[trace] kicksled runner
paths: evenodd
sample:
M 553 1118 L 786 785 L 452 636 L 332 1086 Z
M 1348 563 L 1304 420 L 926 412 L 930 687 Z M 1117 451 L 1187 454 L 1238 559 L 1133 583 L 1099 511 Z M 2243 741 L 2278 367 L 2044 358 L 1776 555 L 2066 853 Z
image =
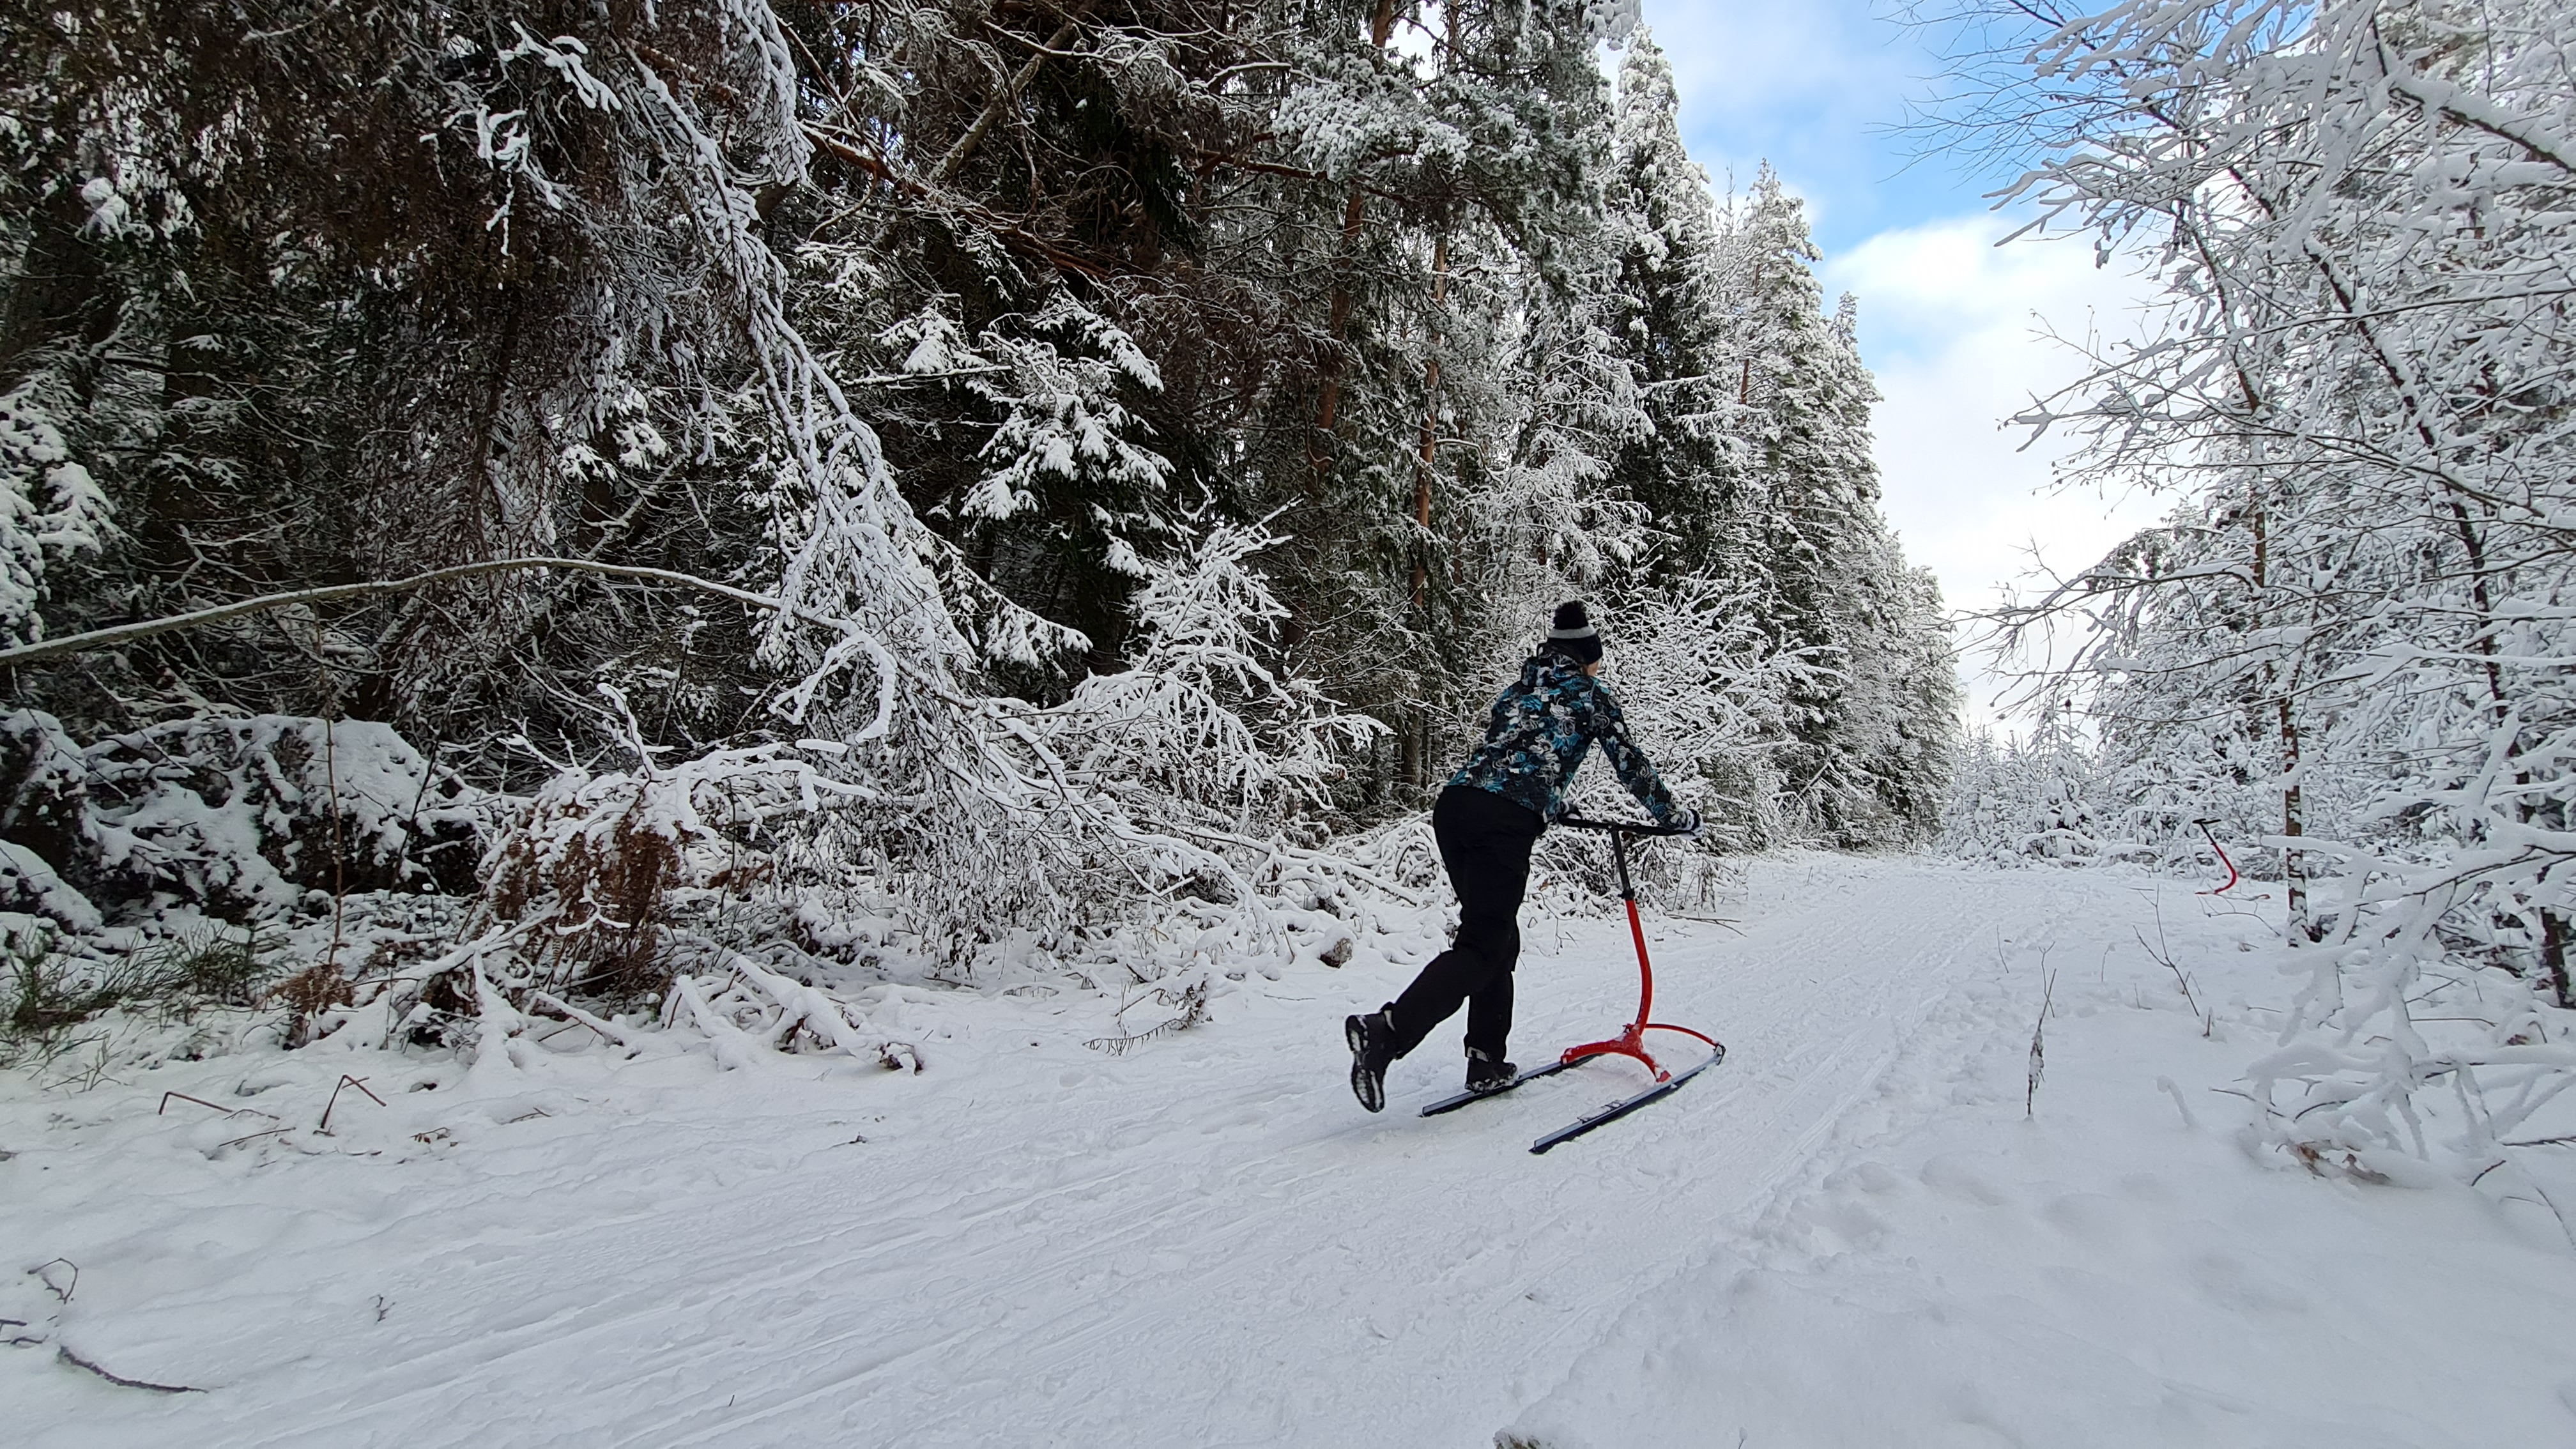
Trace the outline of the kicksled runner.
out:
M 1641 995 L 1636 1017 L 1616 1038 L 1569 1047 L 1552 1063 L 1522 1072 L 1504 1085 L 1481 1092 L 1463 1092 L 1426 1105 L 1419 1114 L 1426 1117 L 1448 1113 L 1478 1100 L 1505 1095 L 1524 1083 L 1564 1071 L 1599 1057 L 1622 1056 L 1639 1062 L 1654 1076 L 1652 1086 L 1537 1139 L 1529 1150 L 1536 1155 L 1671 1095 L 1697 1074 L 1724 1061 L 1726 1048 L 1712 1037 L 1691 1028 L 1652 1021 L 1653 976 L 1626 859 L 1625 837 L 1677 834 L 1670 828 L 1567 817 L 1558 824 L 1603 832 L 1609 836 L 1621 894 L 1637 956 L 1641 979 Z M 1666 1068 L 1645 1048 L 1645 1032 L 1664 1031 L 1693 1039 L 1709 1047 L 1709 1056 L 1677 1073 Z

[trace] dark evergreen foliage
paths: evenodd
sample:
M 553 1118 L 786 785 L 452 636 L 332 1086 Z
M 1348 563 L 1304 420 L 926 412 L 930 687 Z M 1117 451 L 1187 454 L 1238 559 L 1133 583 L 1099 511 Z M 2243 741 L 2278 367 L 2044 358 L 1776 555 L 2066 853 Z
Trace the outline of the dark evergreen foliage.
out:
M 1383 0 L 944 0 L 775 6 L 756 0 L 191 5 L 105 0 L 0 15 L 0 478 L 9 514 L 0 631 L 21 642 L 258 595 L 527 554 L 644 566 L 938 625 L 893 629 L 963 693 L 1053 703 L 1128 661 L 1138 590 L 1220 524 L 1279 533 L 1263 568 L 1286 611 L 1272 665 L 1387 725 L 1331 800 L 1345 824 L 1417 808 L 1554 601 L 1585 590 L 1614 614 L 1683 595 L 1754 613 L 1787 693 L 1769 736 L 1737 739 L 1780 767 L 1699 761 L 1780 834 L 1892 845 L 1928 827 L 1955 726 L 1937 606 L 1878 521 L 1853 323 L 1822 312 L 1798 208 L 1769 177 L 1721 212 L 1678 144 L 1668 68 L 1639 32 L 1618 98 L 1596 62 L 1601 6 L 1478 0 L 1422 11 Z M 801 660 L 763 622 L 680 586 L 537 569 L 318 611 L 289 607 L 13 674 L 11 695 L 88 737 L 201 714 L 359 717 L 387 721 L 469 782 L 526 786 L 548 765 L 505 740 L 582 737 L 604 684 L 630 703 L 639 742 L 685 754 L 768 739 Z M 833 514 L 812 429 L 828 384 L 863 425 L 829 465 L 889 483 Z M 843 550 L 841 517 L 865 519 L 895 554 Z M 1672 686 L 1714 700 L 1742 682 L 1703 671 Z

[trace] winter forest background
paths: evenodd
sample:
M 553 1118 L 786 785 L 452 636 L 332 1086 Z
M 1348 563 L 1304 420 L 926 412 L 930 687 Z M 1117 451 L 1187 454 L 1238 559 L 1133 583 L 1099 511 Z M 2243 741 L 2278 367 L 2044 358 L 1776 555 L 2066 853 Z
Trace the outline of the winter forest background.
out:
M 91 941 L 167 919 L 331 918 L 330 971 L 298 987 L 324 1012 L 430 940 L 484 944 L 388 1004 L 419 1033 L 477 1000 L 444 980 L 470 965 L 500 991 L 662 998 L 676 970 L 750 949 L 793 976 L 855 951 L 826 924 L 864 915 L 961 965 L 1020 932 L 1053 952 L 1193 915 L 1209 929 L 1175 964 L 1330 948 L 1341 894 L 1432 885 L 1419 815 L 1561 598 L 1594 600 L 1646 742 L 1730 847 L 1919 845 L 1936 824 L 1957 731 L 1948 631 L 1929 577 L 1907 567 L 1879 515 L 1853 301 L 1822 298 L 1801 206 L 1768 175 L 1721 199 L 1681 147 L 1669 66 L 1628 14 L 1512 3 L 1421 11 L 1362 7 L 762 6 L 283 8 L 248 17 L 148 4 L 9 21 L 5 478 L 14 702 L 5 749 L 14 902 Z M 262 607 L 49 656 L 39 641 L 260 599 Z M 394 915 L 387 956 L 341 948 Z
M 2465 1107 L 2465 1165 L 2576 1077 L 2531 1012 L 2569 1001 L 2570 571 L 2571 22 L 2556 5 L 2198 0 L 1923 7 L 1957 67 L 1926 139 L 1998 175 L 2008 210 L 2152 277 L 2160 300 L 2139 341 L 2096 344 L 2088 377 L 2019 421 L 2081 440 L 2071 479 L 2170 499 L 2170 521 L 1970 631 L 2007 648 L 2054 636 L 2016 736 L 1962 742 L 1952 620 L 1880 518 L 1858 302 L 1824 297 L 1802 207 L 1768 172 L 1723 195 L 1683 150 L 1670 67 L 1618 3 L 1109 4 L 171 5 L 144 1 L 0 17 L 0 619 L 11 698 L 0 755 L 16 1052 L 62 1057 L 102 1009 L 182 999 L 262 1007 L 226 1031 L 488 1045 L 530 1011 L 792 1050 L 885 1051 L 840 989 L 896 955 L 958 971 L 1027 951 L 1158 991 L 1176 1027 L 1198 1019 L 1212 973 L 1343 957 L 1377 912 L 1442 895 L 1420 812 L 1554 601 L 1593 599 L 1645 747 L 1716 827 L 1707 848 L 1658 854 L 1653 886 L 1686 905 L 1726 853 L 1795 845 L 2209 869 L 2215 843 L 2280 890 L 2313 972 L 2262 1080 L 2302 1095 L 2265 1120 L 2312 1157 L 2428 1154 L 2413 1096 L 2504 1072 L 2519 1096 Z M 2436 1029 L 2408 1015 L 2427 977 L 2501 984 Z

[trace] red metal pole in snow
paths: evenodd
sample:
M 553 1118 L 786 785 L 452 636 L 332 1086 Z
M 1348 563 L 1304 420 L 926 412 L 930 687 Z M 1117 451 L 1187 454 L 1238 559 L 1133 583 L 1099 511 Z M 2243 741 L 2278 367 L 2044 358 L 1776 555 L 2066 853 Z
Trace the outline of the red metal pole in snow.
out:
M 2201 819 L 2193 822 L 2201 829 L 2219 858 L 2229 871 L 2229 879 L 2225 884 L 2200 894 L 2221 895 L 2238 884 L 2241 878 L 2240 874 L 2230 858 L 2216 840 L 2210 829 L 2211 820 Z

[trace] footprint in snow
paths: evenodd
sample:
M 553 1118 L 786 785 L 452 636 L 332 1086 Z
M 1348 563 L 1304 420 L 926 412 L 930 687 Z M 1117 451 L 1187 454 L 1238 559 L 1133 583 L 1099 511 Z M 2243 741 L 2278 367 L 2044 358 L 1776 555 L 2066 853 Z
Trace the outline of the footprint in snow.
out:
M 1958 1154 L 1947 1154 L 1927 1160 L 1918 1175 L 1926 1185 L 1944 1193 L 1987 1207 L 1998 1207 L 2007 1204 L 2008 1197 L 1972 1165 L 1968 1159 Z

